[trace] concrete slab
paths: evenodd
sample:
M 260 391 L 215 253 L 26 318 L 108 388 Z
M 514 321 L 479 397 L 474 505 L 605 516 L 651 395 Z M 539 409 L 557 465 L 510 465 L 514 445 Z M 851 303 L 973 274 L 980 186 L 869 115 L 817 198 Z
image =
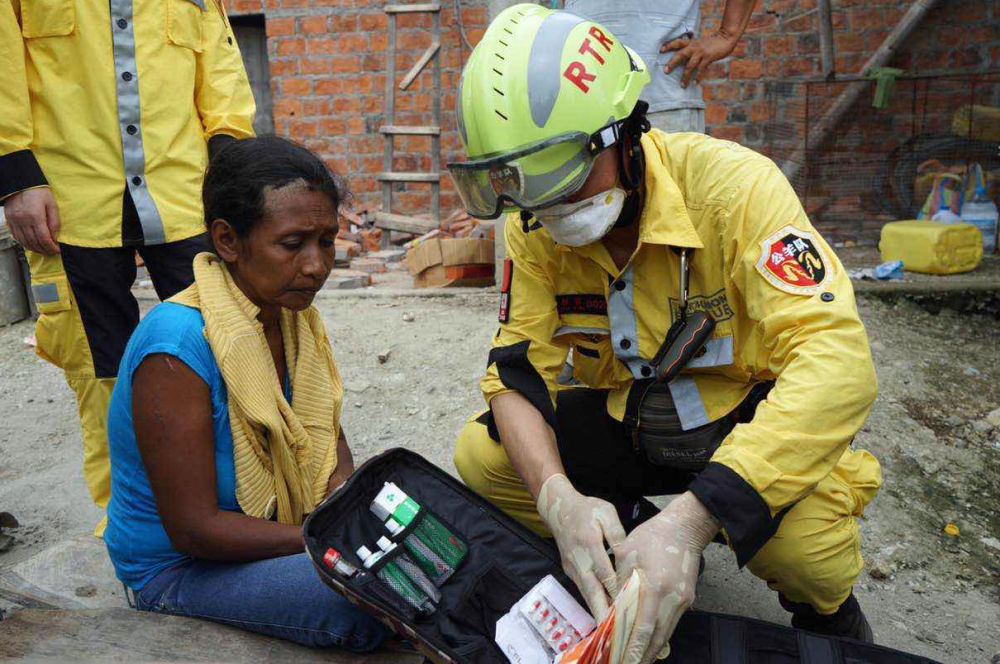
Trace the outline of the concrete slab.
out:
M 52 546 L 9 568 L 0 570 L 0 597 L 15 604 L 36 608 L 87 609 L 126 607 L 127 603 L 122 586 L 118 581 L 102 540 L 91 535 L 84 535 Z
M 316 650 L 222 625 L 194 619 L 146 613 L 127 608 L 76 610 L 23 610 L 0 622 L 0 661 L 41 661 L 85 663 L 90 662 L 224 662 L 290 664 L 325 662 L 341 664 L 420 664 L 424 658 L 414 653 L 382 650 L 369 655 L 356 655 L 334 650 Z

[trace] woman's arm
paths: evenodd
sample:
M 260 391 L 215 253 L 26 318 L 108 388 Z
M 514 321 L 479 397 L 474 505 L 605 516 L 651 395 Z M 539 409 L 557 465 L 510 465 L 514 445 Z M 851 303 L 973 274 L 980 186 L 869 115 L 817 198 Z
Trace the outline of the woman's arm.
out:
M 220 509 L 217 504 L 212 412 L 209 386 L 189 367 L 176 357 L 164 354 L 152 354 L 144 359 L 133 375 L 133 420 L 139 450 L 148 475 L 164 529 L 177 550 L 192 557 L 223 561 L 249 561 L 299 553 L 305 550 L 299 526 L 282 524 Z
M 339 434 L 337 445 L 337 465 L 334 470 L 329 479 L 327 489 L 327 495 L 329 495 L 349 478 L 355 470 L 355 466 L 352 454 L 349 448 L 343 428 L 341 428 Z

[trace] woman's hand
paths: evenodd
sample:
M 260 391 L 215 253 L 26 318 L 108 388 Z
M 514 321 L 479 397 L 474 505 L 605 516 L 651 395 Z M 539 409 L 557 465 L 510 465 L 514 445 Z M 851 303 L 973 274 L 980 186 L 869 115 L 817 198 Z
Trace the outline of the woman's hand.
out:
M 739 39 L 739 35 L 733 35 L 722 28 L 706 36 L 695 39 L 686 36 L 666 42 L 660 48 L 661 53 L 677 51 L 663 70 L 669 75 L 677 66 L 684 66 L 684 71 L 681 82 L 681 86 L 687 88 L 693 77 L 696 83 L 700 83 L 705 71 L 712 63 L 729 55 L 734 49 Z

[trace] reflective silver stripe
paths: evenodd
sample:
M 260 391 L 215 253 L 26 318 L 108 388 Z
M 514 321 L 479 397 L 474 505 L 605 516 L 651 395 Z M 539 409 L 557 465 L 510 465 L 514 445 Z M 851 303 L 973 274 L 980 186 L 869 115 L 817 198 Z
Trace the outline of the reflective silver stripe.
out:
M 575 15 L 565 12 L 553 12 L 544 19 L 538 29 L 529 56 L 527 88 L 532 118 L 536 126 L 541 127 L 545 126 L 557 100 L 561 85 L 560 77 L 563 47 L 572 29 L 585 20 Z
M 191 2 L 197 6 L 203 11 L 207 10 L 205 5 L 204 0 L 189 0 L 187 1 Z
M 557 337 L 576 333 L 585 334 L 589 334 L 606 336 L 609 334 L 609 330 L 602 328 L 583 327 L 565 326 L 561 326 L 553 335 L 553 337 Z
M 633 266 L 629 266 L 618 279 L 609 286 L 608 303 L 608 312 L 611 328 L 611 338 L 613 350 L 617 358 L 626 364 L 636 379 L 647 378 L 653 375 L 653 366 L 639 355 L 639 340 L 633 300 L 633 287 L 634 281 Z M 625 287 L 619 291 L 614 285 L 621 281 Z M 622 345 L 622 341 L 627 341 L 627 348 Z M 646 374 L 641 370 L 647 366 Z
M 121 137 L 125 180 L 138 213 L 146 246 L 165 243 L 165 233 L 159 212 L 148 190 L 140 118 L 139 83 L 135 57 L 135 40 L 133 28 L 133 6 L 131 0 L 110 0 L 112 44 L 116 85 L 119 127 Z M 125 27 L 120 27 L 119 21 L 125 21 Z M 127 130 L 130 126 L 134 128 L 133 134 Z
M 705 353 L 699 357 L 692 360 L 687 364 L 687 368 L 714 367 L 732 364 L 733 360 L 733 339 L 730 335 L 726 337 L 716 338 L 711 339 L 704 345 Z
M 31 287 L 33 297 L 36 303 L 49 303 L 58 302 L 60 298 L 58 288 L 55 283 L 46 283 L 42 284 L 33 284 Z
M 695 380 L 689 376 L 680 375 L 668 384 L 683 431 L 689 430 L 707 424 L 709 420 Z

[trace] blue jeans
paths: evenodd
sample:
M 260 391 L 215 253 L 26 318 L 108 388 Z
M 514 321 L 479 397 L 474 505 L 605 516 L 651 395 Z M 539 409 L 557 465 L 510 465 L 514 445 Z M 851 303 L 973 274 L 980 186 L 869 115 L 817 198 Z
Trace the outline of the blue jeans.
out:
M 136 608 L 140 610 L 210 620 L 313 647 L 338 647 L 354 652 L 367 652 L 377 648 L 389 632 L 384 626 L 323 584 L 308 556 L 300 554 L 246 563 L 228 563 L 200 560 L 190 560 L 163 570 L 135 593 Z

